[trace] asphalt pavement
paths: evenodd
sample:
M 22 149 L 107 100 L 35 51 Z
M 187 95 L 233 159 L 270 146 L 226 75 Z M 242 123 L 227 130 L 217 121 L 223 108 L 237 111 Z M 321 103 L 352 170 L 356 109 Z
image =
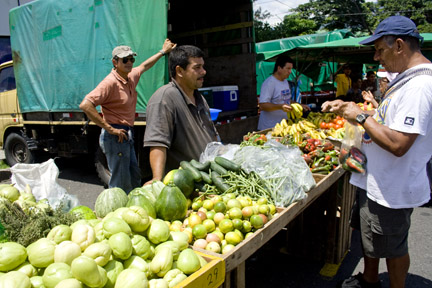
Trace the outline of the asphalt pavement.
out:
M 281 249 L 286 246 L 286 231 L 282 230 L 246 261 L 246 287 L 261 288 L 273 287 L 308 288 L 325 288 L 336 287 L 337 283 L 344 279 L 363 271 L 363 263 L 358 231 L 353 231 L 351 245 L 349 250 L 342 261 L 331 265 L 334 270 L 333 277 L 322 276 L 328 274 L 322 272 L 323 268 L 327 267 L 329 263 L 304 257 L 281 253 Z M 406 288 L 421 288 L 432 287 L 432 248 L 430 244 L 432 237 L 432 206 L 431 202 L 421 207 L 415 208 L 412 217 L 412 224 L 409 237 L 409 245 L 411 260 L 411 264 L 406 284 Z M 98 195 L 104 188 L 98 179 L 94 169 L 93 163 L 84 159 L 62 159 L 58 158 L 55 161 L 60 170 L 58 183 L 66 189 L 69 193 L 77 196 L 81 204 L 94 208 L 94 203 Z M 385 261 L 381 259 L 380 268 L 380 277 L 383 287 L 389 287 L 387 271 Z M 0 179 L 0 183 L 10 183 L 10 179 L 4 178 L 5 173 Z M 0 150 L 0 159 L 4 159 L 4 152 Z

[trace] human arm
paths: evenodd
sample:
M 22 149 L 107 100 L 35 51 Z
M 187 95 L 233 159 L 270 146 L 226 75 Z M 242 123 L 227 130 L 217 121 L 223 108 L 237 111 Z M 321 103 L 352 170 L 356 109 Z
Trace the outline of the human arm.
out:
M 151 180 L 144 184 L 145 185 L 157 180 L 162 180 L 165 168 L 167 149 L 164 147 L 150 147 L 150 152 L 149 156 L 150 164 L 153 176 Z
M 156 62 L 161 58 L 164 56 L 161 52 L 157 52 L 157 53 L 147 59 L 138 66 L 141 70 L 140 72 L 141 74 L 153 67 Z M 169 39 L 165 39 L 165 41 L 161 50 L 165 52 L 163 53 L 166 54 L 172 51 L 177 45 L 177 44 L 172 43 Z
M 282 110 L 286 112 L 288 112 L 292 110 L 292 108 L 290 105 L 286 104 L 276 104 L 267 102 L 265 103 L 259 103 L 259 106 L 261 110 L 270 112 L 271 111 Z
M 90 101 L 88 99 L 84 98 L 84 99 L 79 106 L 80 109 L 84 111 L 88 118 L 92 121 L 98 126 L 106 130 L 109 134 L 116 135 L 119 137 L 119 142 L 122 144 L 123 140 L 127 140 L 127 131 L 123 129 L 117 129 L 113 127 L 102 118 L 96 109 L 95 105 Z M 126 121 L 124 124 L 127 125 Z
M 364 100 L 370 102 L 374 108 L 377 108 L 379 105 L 377 101 L 375 99 L 372 93 L 370 92 L 372 91 L 362 91 L 362 96 Z
M 385 150 L 398 157 L 403 156 L 410 148 L 416 139 L 418 134 L 400 132 L 389 128 L 388 126 L 380 124 L 374 119 L 369 116 L 363 124 L 363 127 L 367 133 L 375 143 Z M 357 115 L 363 113 L 367 113 L 367 111 L 362 110 L 359 106 L 352 102 L 344 102 L 340 100 L 336 100 L 334 101 L 328 101 L 323 104 L 322 109 L 323 112 L 333 112 L 343 117 L 351 123 L 357 126 L 356 117 Z

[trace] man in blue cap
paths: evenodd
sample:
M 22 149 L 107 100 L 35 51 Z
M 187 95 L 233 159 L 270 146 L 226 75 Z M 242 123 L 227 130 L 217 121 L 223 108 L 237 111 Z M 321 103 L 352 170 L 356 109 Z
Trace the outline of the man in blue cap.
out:
M 332 101 L 323 104 L 323 111 L 334 112 L 342 116 L 355 126 L 359 124 L 364 128 L 361 149 L 367 158 L 366 174 L 352 173 L 350 183 L 358 188 L 351 216 L 351 226 L 360 231 L 364 260 L 364 271 L 343 281 L 340 287 L 381 287 L 379 276 L 379 258 L 385 258 L 391 287 L 404 287 L 410 263 L 407 240 L 410 226 L 410 219 L 413 209 L 430 201 L 430 189 L 425 166 L 432 154 L 432 63 L 421 54 L 420 47 L 423 39 L 413 21 L 403 16 L 391 16 L 381 22 L 372 36 L 359 43 L 369 45 L 374 44 L 376 51 L 374 57 L 387 71 L 399 73 L 397 77 L 390 83 L 381 103 L 376 111 L 368 112 L 362 110 L 352 102 Z

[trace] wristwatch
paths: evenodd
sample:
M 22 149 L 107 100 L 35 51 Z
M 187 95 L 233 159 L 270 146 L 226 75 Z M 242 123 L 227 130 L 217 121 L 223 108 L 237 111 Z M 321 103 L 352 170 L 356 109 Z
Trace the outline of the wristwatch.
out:
M 362 125 L 363 125 L 366 120 L 370 115 L 366 113 L 360 113 L 362 114 L 358 114 L 356 117 L 356 122 Z
M 165 53 L 164 50 L 161 49 L 159 52 L 160 53 L 164 56 L 167 54 Z

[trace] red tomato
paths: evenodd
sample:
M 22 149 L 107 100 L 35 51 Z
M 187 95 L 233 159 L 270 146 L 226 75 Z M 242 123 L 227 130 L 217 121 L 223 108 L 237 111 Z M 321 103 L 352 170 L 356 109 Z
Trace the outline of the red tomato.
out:
M 344 125 L 344 121 L 340 119 L 338 119 L 335 123 L 337 124 L 335 125 L 343 126 Z
M 343 125 L 336 124 L 334 127 L 335 130 L 339 129 L 343 127 Z
M 331 122 L 329 123 L 328 124 L 328 129 L 336 127 L 335 126 L 335 124 Z
M 323 121 L 323 122 L 320 123 L 320 128 L 323 129 L 328 129 L 328 124 L 327 123 Z

